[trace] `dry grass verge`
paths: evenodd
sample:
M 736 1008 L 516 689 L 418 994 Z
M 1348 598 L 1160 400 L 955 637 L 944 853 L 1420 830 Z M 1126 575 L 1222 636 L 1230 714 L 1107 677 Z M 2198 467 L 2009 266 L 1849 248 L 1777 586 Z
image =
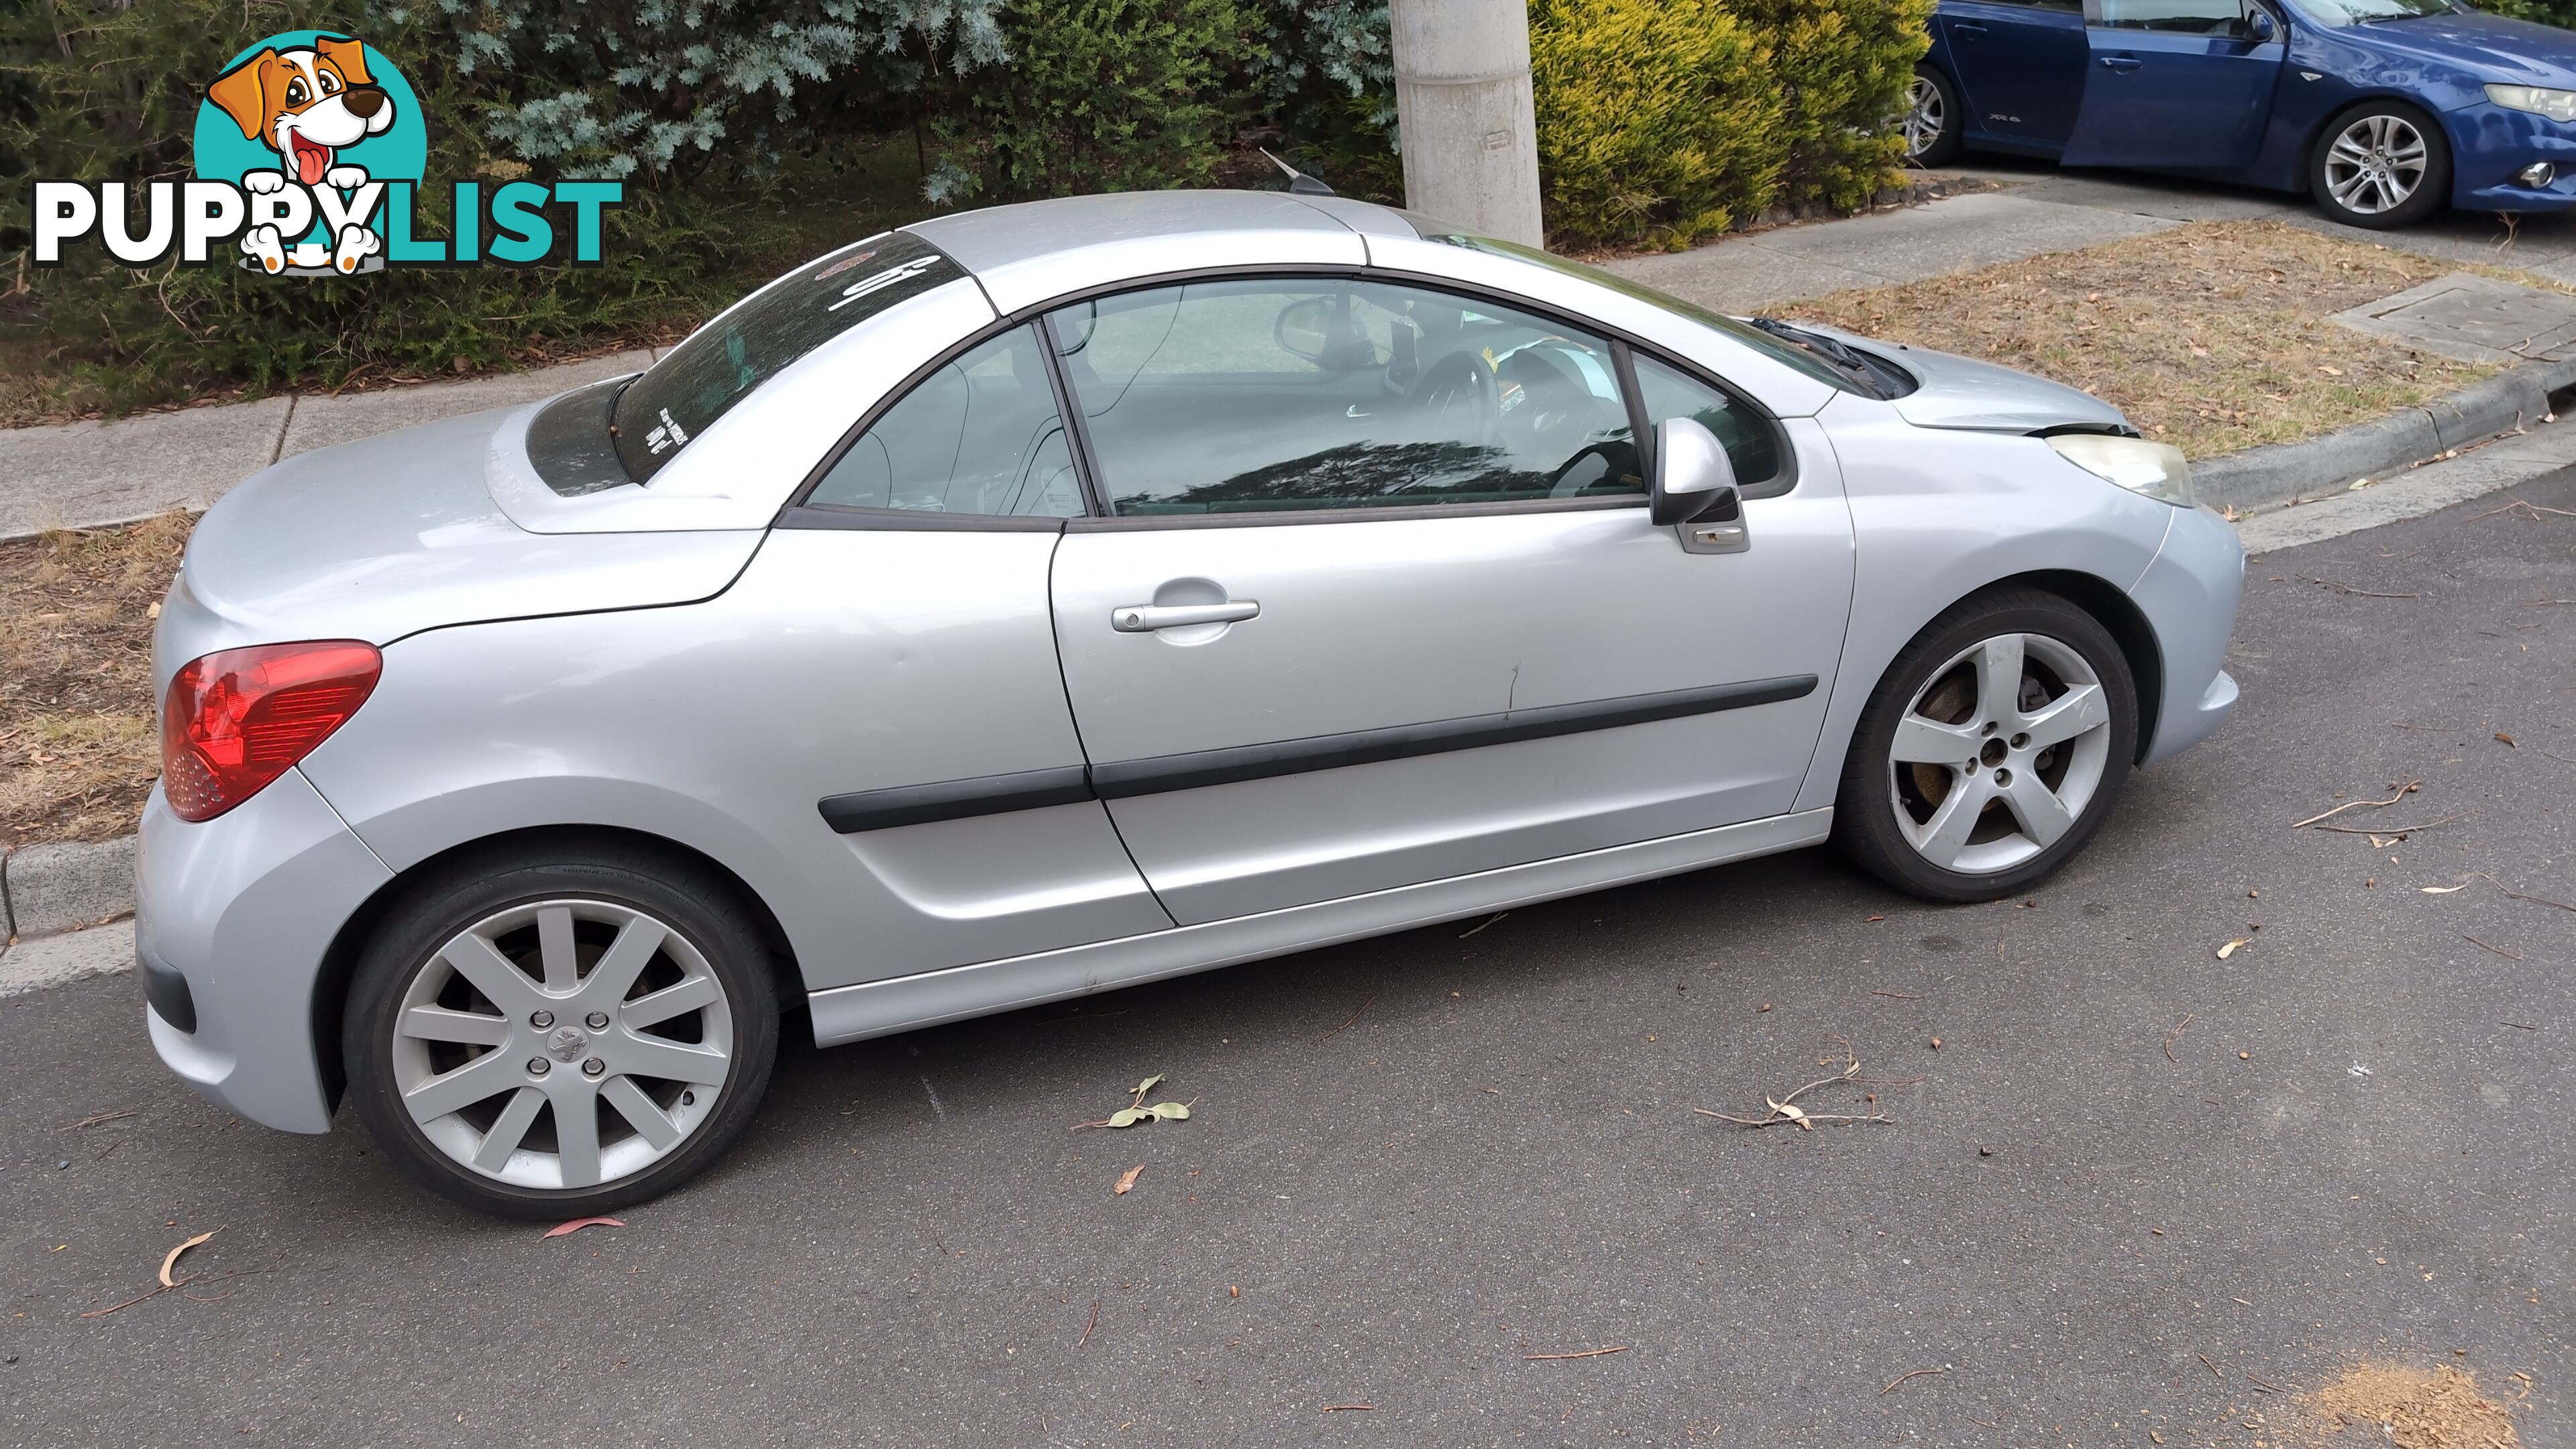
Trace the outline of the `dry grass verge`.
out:
M 2176 444 L 2195 457 L 2306 438 L 2440 396 L 2501 370 L 2421 352 L 2335 324 L 2329 316 L 2462 268 L 2378 246 L 2329 237 L 2274 221 L 2195 223 L 2150 236 L 1891 287 L 1845 291 L 1779 307 L 1779 315 L 1820 320 L 1844 329 L 1990 360 L 2080 387 L 2120 407 L 2150 437 Z M 2519 274 L 2503 274 L 2527 284 L 2549 285 Z
M 148 659 L 153 616 L 176 568 L 194 517 L 178 512 L 142 523 L 116 528 L 54 532 L 35 539 L 0 542 L 0 848 L 38 842 L 104 839 L 132 831 L 159 764 Z

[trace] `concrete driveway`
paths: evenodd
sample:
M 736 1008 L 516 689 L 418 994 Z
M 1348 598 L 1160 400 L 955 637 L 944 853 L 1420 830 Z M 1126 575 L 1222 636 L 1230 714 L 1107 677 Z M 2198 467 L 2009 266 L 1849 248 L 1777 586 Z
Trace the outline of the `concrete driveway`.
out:
M 0 1003 L 0 1442 L 21 1444 L 2110 1445 L 2281 1445 L 2298 1397 L 2364 1359 L 2460 1364 L 2516 1409 L 2525 1445 L 2576 1443 L 2574 915 L 2576 877 L 2576 519 L 2492 499 L 2256 560 L 2237 644 L 2244 710 L 2211 745 L 2138 777 L 2093 851 L 2027 902 L 1938 910 L 1893 897 L 1814 851 L 1395 937 L 829 1053 L 792 1051 L 749 1139 L 701 1184 L 565 1239 L 471 1217 L 407 1189 L 360 1136 L 288 1137 L 229 1121 L 152 1061 L 130 977 L 86 981 Z M 1815 1111 L 1889 1111 L 1894 1125 L 1751 1132 L 1688 1110 L 1740 1112 L 1828 1071 L 1846 1041 L 1880 1085 L 1810 1093 Z M 1071 1131 L 1155 1071 L 1197 1115 L 1124 1133 Z M 2289 824 L 2415 779 L 2418 793 L 2324 823 L 2425 830 L 2392 843 Z M 141 1299 L 173 1244 L 220 1228 L 180 1262 L 185 1288 Z M 2576 509 L 2574 469 L 2516 491 L 2542 508 Z
M 2018 199 L 2153 220 L 2178 222 L 2273 217 L 2317 231 L 2448 261 L 2515 267 L 2576 286 L 2576 214 L 2532 215 L 2509 220 L 2492 213 L 2447 211 L 2418 226 L 2390 231 L 2371 231 L 2328 222 L 2305 197 L 2241 187 L 2108 170 L 2068 170 L 2016 158 L 1972 156 L 1966 174 L 1987 176 L 2012 188 L 2009 194 Z
M 2507 265 L 2576 286 L 2576 216 L 2532 216 L 2510 224 L 2488 213 L 2447 213 L 2421 226 L 2393 232 L 2364 231 L 2327 222 L 2303 196 L 2117 171 L 2071 170 L 2013 158 L 1972 155 L 1969 165 L 1939 173 L 1991 180 L 2000 189 L 1845 219 L 1732 236 L 1691 251 L 1611 261 L 1610 268 L 1711 307 L 1747 311 L 1848 288 L 1873 288 L 2008 262 L 2039 253 L 2104 245 L 2198 221 L 2275 218 L 2314 230 L 2457 263 Z

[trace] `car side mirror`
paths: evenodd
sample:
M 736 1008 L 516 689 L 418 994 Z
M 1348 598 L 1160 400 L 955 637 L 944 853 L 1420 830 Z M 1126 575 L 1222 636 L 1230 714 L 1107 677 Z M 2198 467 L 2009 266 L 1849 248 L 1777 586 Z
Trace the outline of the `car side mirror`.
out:
M 1358 370 L 1378 364 L 1375 345 L 1349 311 L 1346 297 L 1307 297 L 1281 309 L 1274 326 L 1274 338 L 1283 350 L 1335 372 Z
M 1653 478 L 1651 488 L 1651 522 L 1658 527 L 1689 523 L 1704 518 L 1740 514 L 1736 480 L 1731 463 L 1721 443 L 1707 427 L 1692 417 L 1671 417 L 1655 426 Z
M 2278 38 L 2278 26 L 2271 14 L 2258 6 L 2253 11 L 2248 21 L 2248 34 L 2251 41 L 2256 44 L 2270 43 Z

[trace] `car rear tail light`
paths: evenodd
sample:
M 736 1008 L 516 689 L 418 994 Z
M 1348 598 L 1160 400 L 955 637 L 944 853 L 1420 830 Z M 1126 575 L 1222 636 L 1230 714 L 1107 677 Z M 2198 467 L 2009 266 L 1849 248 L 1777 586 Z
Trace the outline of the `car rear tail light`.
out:
M 296 764 L 358 710 L 375 687 L 381 672 L 381 652 L 363 641 L 337 640 L 255 646 L 221 651 L 191 661 L 176 672 L 163 700 L 162 765 L 164 792 L 173 812 L 192 823 L 211 819 L 245 801 Z

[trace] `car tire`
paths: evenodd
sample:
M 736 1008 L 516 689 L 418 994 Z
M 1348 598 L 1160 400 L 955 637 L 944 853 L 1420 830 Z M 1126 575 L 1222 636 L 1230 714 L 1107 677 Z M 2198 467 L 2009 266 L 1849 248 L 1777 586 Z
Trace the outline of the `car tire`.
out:
M 2420 109 L 2400 101 L 2373 98 L 2340 112 L 2319 134 L 2308 168 L 2308 181 L 2315 203 L 2329 219 L 2355 227 L 2376 230 L 2401 228 L 2421 221 L 2448 205 L 2452 173 L 2448 143 L 2440 126 Z
M 1957 160 L 1964 151 L 1964 116 L 1955 86 L 1943 72 L 1929 64 L 1918 64 L 1907 92 L 1907 110 L 1898 118 L 1907 142 L 1906 163 L 1926 167 L 1949 165 Z
M 2089 841 L 2112 809 L 2136 753 L 2138 714 L 2133 677 L 2118 643 L 2092 615 L 2060 596 L 2031 588 L 2005 587 L 1978 594 L 1951 607 L 1915 636 L 1888 667 L 1856 724 L 1839 791 L 1834 825 L 1835 841 L 1850 861 L 1898 889 L 1941 904 L 1989 901 L 2019 893 L 2057 870 Z
M 479 1211 L 510 1218 L 559 1219 L 603 1213 L 665 1193 L 708 1167 L 741 1133 L 767 1087 L 777 1051 L 779 1000 L 761 927 L 733 884 L 700 865 L 620 843 L 555 843 L 478 856 L 440 868 L 395 903 L 362 951 L 343 1018 L 343 1049 L 353 1110 L 401 1170 L 427 1188 Z

